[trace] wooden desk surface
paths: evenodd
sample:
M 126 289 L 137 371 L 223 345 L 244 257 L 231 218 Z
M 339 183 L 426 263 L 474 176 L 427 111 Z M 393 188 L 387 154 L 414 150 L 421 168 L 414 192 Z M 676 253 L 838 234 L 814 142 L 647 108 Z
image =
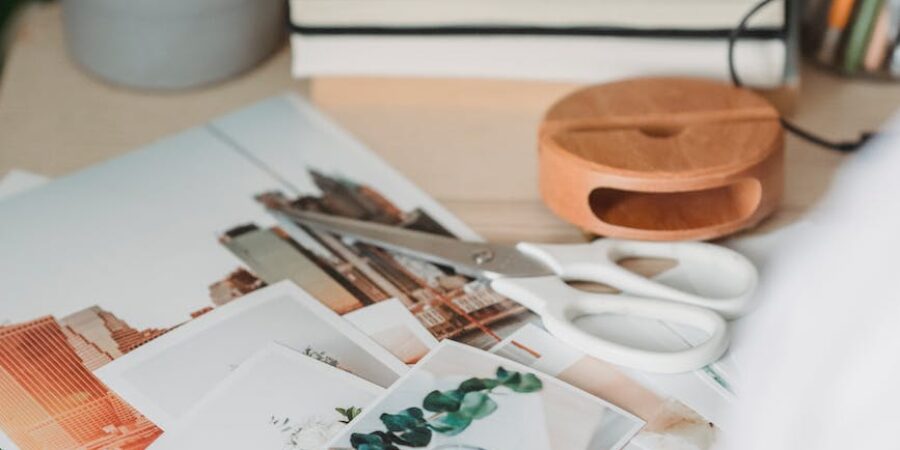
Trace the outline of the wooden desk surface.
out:
M 556 218 L 541 204 L 536 185 L 536 129 L 543 111 L 557 98 L 578 86 L 572 84 L 479 80 L 340 78 L 317 79 L 308 86 L 289 77 L 289 52 L 284 48 L 252 72 L 231 81 L 199 90 L 173 93 L 138 92 L 107 85 L 80 71 L 65 55 L 58 4 L 34 6 L 25 16 L 15 38 L 0 87 L 0 176 L 15 167 L 50 176 L 59 176 L 109 158 L 260 99 L 288 90 L 307 92 L 331 116 L 486 237 L 503 241 L 521 240 L 572 241 L 584 239 L 579 231 Z M 844 79 L 806 67 L 793 119 L 811 129 L 833 137 L 849 137 L 863 129 L 876 129 L 900 104 L 900 85 Z M 793 221 L 824 193 L 843 156 L 788 138 L 786 202 L 774 219 L 762 224 L 762 230 Z

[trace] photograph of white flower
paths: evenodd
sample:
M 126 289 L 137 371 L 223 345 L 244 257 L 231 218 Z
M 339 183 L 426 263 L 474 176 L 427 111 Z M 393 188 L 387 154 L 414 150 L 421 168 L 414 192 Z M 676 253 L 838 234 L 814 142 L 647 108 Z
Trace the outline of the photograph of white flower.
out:
M 460 343 L 443 341 L 327 445 L 330 449 L 383 450 L 399 450 L 403 449 L 532 450 L 567 449 L 620 450 L 645 424 L 641 419 L 605 401 L 560 381 L 520 364 Z
M 311 358 L 280 344 L 270 343 L 252 356 L 213 389 L 175 426 L 166 432 L 150 447 L 155 450 L 215 448 L 221 450 L 265 449 L 270 450 L 319 450 L 367 405 L 381 393 L 383 389 L 347 372 Z
M 255 291 L 236 301 L 217 308 L 173 330 L 99 369 L 96 374 L 103 382 L 163 430 L 168 430 L 207 393 L 261 347 L 274 341 L 326 363 L 355 374 L 377 385 L 388 386 L 407 370 L 407 366 L 354 327 L 290 282 L 283 282 Z

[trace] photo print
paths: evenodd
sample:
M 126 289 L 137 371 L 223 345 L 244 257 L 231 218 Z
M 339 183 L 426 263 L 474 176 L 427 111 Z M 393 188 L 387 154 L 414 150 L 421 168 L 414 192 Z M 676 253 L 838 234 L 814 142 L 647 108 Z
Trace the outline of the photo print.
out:
M 212 448 L 222 450 L 270 449 L 275 450 L 317 450 L 324 445 L 381 393 L 383 389 L 356 376 L 279 344 L 270 343 L 249 358 L 210 391 L 182 419 L 151 446 L 153 450 L 174 450 Z
M 97 377 L 165 431 L 176 424 L 200 399 L 259 349 L 271 342 L 277 342 L 322 362 L 352 373 L 377 385 L 388 386 L 408 370 L 407 366 L 358 330 L 291 283 L 283 282 L 256 291 L 243 298 L 216 309 L 171 331 L 97 371 Z
M 552 449 L 619 450 L 645 425 L 641 419 L 597 397 L 528 367 L 469 346 L 447 340 L 439 345 L 329 443 L 328 449 L 439 449 L 548 450 Z
M 597 397 L 615 404 L 645 421 L 646 425 L 629 444 L 628 450 L 645 449 L 649 450 L 663 448 L 705 450 L 711 448 L 717 437 L 718 429 L 714 424 L 681 402 L 649 388 L 625 369 L 587 355 L 565 344 L 542 329 L 532 325 L 526 325 L 494 348 L 490 352 L 518 362 L 531 368 L 555 377 Z

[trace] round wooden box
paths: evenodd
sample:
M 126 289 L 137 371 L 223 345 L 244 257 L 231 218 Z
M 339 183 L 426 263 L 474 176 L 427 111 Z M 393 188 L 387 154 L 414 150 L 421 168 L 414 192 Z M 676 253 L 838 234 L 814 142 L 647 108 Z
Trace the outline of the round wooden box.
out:
M 558 215 L 587 231 L 600 235 L 640 240 L 703 240 L 717 238 L 754 225 L 776 209 L 783 192 L 783 133 L 778 113 L 767 101 L 751 91 L 712 81 L 684 78 L 642 78 L 588 87 L 563 98 L 548 110 L 539 132 L 540 188 L 544 201 Z

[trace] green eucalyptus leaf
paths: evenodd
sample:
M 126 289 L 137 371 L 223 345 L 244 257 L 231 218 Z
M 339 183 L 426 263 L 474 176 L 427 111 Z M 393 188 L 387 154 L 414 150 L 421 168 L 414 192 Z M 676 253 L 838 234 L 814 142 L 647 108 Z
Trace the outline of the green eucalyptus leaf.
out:
M 478 378 L 470 378 L 461 383 L 458 390 L 465 393 L 474 391 L 478 391 L 487 389 L 488 387 L 484 379 Z
M 538 377 L 530 373 L 522 373 L 513 371 L 509 371 L 500 366 L 497 370 L 498 379 L 502 385 L 507 387 L 515 392 L 524 393 L 528 393 L 538 391 L 542 389 L 542 382 Z
M 510 372 L 508 376 L 502 381 L 502 385 L 509 387 L 511 386 L 518 385 L 521 381 L 522 377 L 521 373 L 517 372 Z
M 430 441 L 432 436 L 432 432 L 427 426 L 427 422 L 424 418 L 424 412 L 419 408 L 412 407 L 395 414 L 384 413 L 379 417 L 390 433 L 385 436 L 385 442 L 390 443 L 395 443 L 412 447 L 420 447 L 427 446 Z
M 462 400 L 458 411 L 449 413 L 439 417 L 429 423 L 429 427 L 435 431 L 447 435 L 456 435 L 462 432 L 471 424 L 473 420 L 483 418 L 496 411 L 498 405 L 490 397 L 487 393 L 479 391 L 473 391 L 465 394 Z
M 415 407 L 411 407 L 404 410 L 403 411 L 404 414 L 408 415 L 417 419 L 423 420 L 424 418 L 424 412 L 419 408 Z
M 458 413 L 463 416 L 473 419 L 480 419 L 489 415 L 495 411 L 498 406 L 496 402 L 491 399 L 489 395 L 483 392 L 468 392 L 462 400 Z
M 522 375 L 516 384 L 510 384 L 506 386 L 512 390 L 519 393 L 529 393 L 541 390 L 543 386 L 542 382 L 536 375 L 529 373 Z
M 358 445 L 366 444 L 370 444 L 383 443 L 382 439 L 375 433 L 365 434 L 367 433 L 352 433 L 350 438 L 351 444 L 355 449 Z
M 541 390 L 543 385 L 540 379 L 532 373 L 522 373 L 498 367 L 496 371 L 496 378 L 470 378 L 462 382 L 457 389 L 445 391 L 435 390 L 427 394 L 422 403 L 423 409 L 437 414 L 426 420 L 422 408 L 412 407 L 394 414 L 384 413 L 379 417 L 388 431 L 377 431 L 366 434 L 354 433 L 351 437 L 351 443 L 356 450 L 400 450 L 398 445 L 406 447 L 428 447 L 435 432 L 447 435 L 457 435 L 469 427 L 474 420 L 485 418 L 497 410 L 499 405 L 490 397 L 495 387 L 504 386 L 515 393 L 529 393 Z M 337 409 L 337 411 L 351 419 L 360 413 L 361 409 L 354 407 Z
M 368 434 L 360 433 L 353 433 L 350 440 L 352 447 L 358 450 L 393 450 L 397 448 L 391 444 L 389 436 L 385 433 L 380 431 L 376 431 Z
M 426 423 L 424 421 L 421 426 L 418 426 L 396 434 L 391 439 L 398 444 L 413 447 L 426 447 L 430 442 L 432 438 L 432 430 L 428 428 Z
M 400 432 L 424 426 L 424 420 L 420 409 L 416 408 L 410 408 L 396 414 L 382 413 L 380 419 L 390 432 Z
M 437 418 L 429 424 L 429 427 L 435 431 L 447 435 L 457 435 L 466 429 L 472 423 L 472 418 L 466 415 L 461 414 L 458 412 L 454 412 L 443 415 Z
M 436 390 L 429 393 L 423 400 L 423 409 L 433 412 L 450 412 L 458 410 L 464 393 L 455 390 L 442 392 Z
M 395 436 L 393 433 L 381 431 L 377 431 L 373 433 L 377 434 L 380 438 L 381 438 L 385 445 L 389 445 L 393 443 L 395 440 Z
M 400 450 L 397 446 L 393 445 L 394 437 L 392 434 L 381 431 L 377 431 L 366 434 L 358 433 L 353 433 L 351 436 L 351 445 L 358 450 Z

